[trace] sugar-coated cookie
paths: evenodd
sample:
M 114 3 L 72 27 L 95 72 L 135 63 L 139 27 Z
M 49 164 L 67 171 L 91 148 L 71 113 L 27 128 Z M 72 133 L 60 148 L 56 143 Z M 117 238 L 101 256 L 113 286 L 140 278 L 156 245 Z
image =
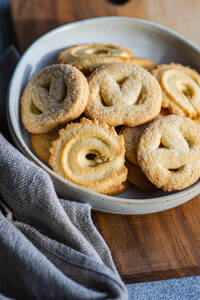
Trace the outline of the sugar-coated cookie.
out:
M 137 161 L 142 170 L 148 178 L 156 187 L 161 188 L 165 191 L 172 191 L 185 189 L 195 183 L 200 178 L 200 134 L 199 125 L 190 119 L 185 117 L 174 115 L 168 115 L 170 116 L 160 117 L 150 123 L 144 131 L 140 138 L 137 149 Z
M 94 119 L 102 120 L 111 125 L 117 126 L 118 125 L 136 126 L 147 122 L 155 118 L 159 113 L 161 108 L 162 96 L 160 87 L 156 79 L 146 70 L 140 67 L 127 64 L 115 64 L 104 66 L 96 70 L 88 79 L 90 92 L 88 103 L 86 107 L 85 113 L 89 118 Z
M 31 79 L 24 91 L 21 100 L 21 115 L 22 121 L 27 130 L 32 133 L 37 134 L 47 133 L 59 125 L 79 117 L 86 107 L 89 92 L 87 80 L 83 74 L 76 68 L 70 65 L 57 65 L 59 64 L 46 67 Z

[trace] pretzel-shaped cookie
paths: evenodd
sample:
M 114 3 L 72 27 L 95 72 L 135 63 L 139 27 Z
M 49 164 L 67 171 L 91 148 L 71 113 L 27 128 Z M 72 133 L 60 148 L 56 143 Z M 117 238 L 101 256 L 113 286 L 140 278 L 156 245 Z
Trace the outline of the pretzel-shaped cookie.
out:
M 171 113 L 184 116 L 191 118 L 197 118 L 200 113 L 200 75 L 194 70 L 188 67 L 183 66 L 179 64 L 172 63 L 169 65 L 160 65 L 154 70 L 152 70 L 152 74 L 156 77 L 160 84 L 162 89 L 163 99 L 162 106 L 167 108 Z
M 106 65 L 96 70 L 90 77 L 88 81 L 89 85 L 90 93 L 85 113 L 89 118 L 103 120 L 109 124 L 115 126 L 124 124 L 130 126 L 136 126 L 148 122 L 157 116 L 160 111 L 162 98 L 160 86 L 155 78 L 147 71 L 140 67 L 127 64 L 116 64 L 112 65 Z
M 89 93 L 87 80 L 83 74 L 77 69 L 69 65 L 63 65 L 52 65 L 45 68 L 32 78 L 24 90 L 21 101 L 21 113 L 22 121 L 27 130 L 33 133 L 38 134 L 47 133 L 60 124 L 61 124 L 76 118 L 83 112 L 87 103 Z
M 51 154 L 49 162 L 55 172 L 67 179 L 77 184 L 98 192 L 106 194 L 113 194 L 122 189 L 123 187 L 122 183 L 127 179 L 127 170 L 125 166 L 124 152 L 125 152 L 123 136 L 118 136 L 114 128 L 103 122 L 94 121 L 84 118 L 78 123 L 70 124 L 64 129 L 60 130 L 58 139 L 52 143 Z
M 159 188 L 161 188 L 166 191 L 172 191 L 184 189 L 196 182 L 200 176 L 200 133 L 199 126 L 193 121 L 187 118 L 180 116 L 171 115 L 163 117 L 160 116 L 146 128 L 140 139 L 137 150 L 137 160 L 142 170 L 153 184 Z

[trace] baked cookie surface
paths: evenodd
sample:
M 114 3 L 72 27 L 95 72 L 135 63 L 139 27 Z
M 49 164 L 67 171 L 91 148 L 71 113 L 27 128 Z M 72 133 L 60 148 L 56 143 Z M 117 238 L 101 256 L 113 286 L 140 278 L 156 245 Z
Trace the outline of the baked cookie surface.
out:
M 130 50 L 122 46 L 118 46 L 113 44 L 105 44 L 96 43 L 92 44 L 84 44 L 70 47 L 60 52 L 58 56 L 58 62 L 66 64 L 71 64 L 76 67 L 83 72 L 87 74 L 93 72 L 96 68 L 101 66 L 107 64 L 118 62 L 127 62 L 128 57 L 133 54 Z
M 52 142 L 58 138 L 59 134 L 60 126 L 56 128 L 52 130 L 52 131 L 45 134 L 31 134 L 31 140 L 30 138 L 31 144 L 31 145 L 35 153 L 39 158 L 47 163 L 48 163 L 50 155 L 49 148 L 50 150 L 51 144 Z
M 126 166 L 128 170 L 128 178 L 127 176 L 128 181 L 137 187 L 144 190 L 149 191 L 153 191 L 157 188 L 151 183 L 146 176 L 142 171 L 139 166 L 137 166 L 133 164 L 129 161 L 126 161 Z
M 148 122 L 157 116 L 160 112 L 162 99 L 161 90 L 157 80 L 146 70 L 140 67 L 127 64 L 115 64 L 104 66 L 96 70 L 88 79 L 90 92 L 87 106 L 85 112 L 86 116 L 92 119 L 102 120 L 111 125 L 117 126 L 118 125 L 136 126 Z
M 46 67 L 32 78 L 24 90 L 21 100 L 21 118 L 24 125 L 29 132 L 37 134 L 47 133 L 59 125 L 79 117 L 86 107 L 89 92 L 87 80 L 83 74 L 77 69 L 69 65 L 57 65 L 59 64 Z
M 157 66 L 157 68 L 151 71 L 156 78 L 159 82 L 162 90 L 163 101 L 162 102 L 162 107 L 167 108 L 170 113 L 185 116 L 191 118 L 197 118 L 200 114 L 200 74 L 196 71 L 188 67 L 183 66 L 179 64 L 172 63 L 168 65 L 161 64 Z
M 125 155 L 128 160 L 133 164 L 136 166 L 138 166 L 137 159 L 137 146 L 140 138 L 147 125 L 148 124 L 143 124 L 143 125 L 132 127 L 123 126 L 120 132 L 120 134 L 122 134 L 124 138 L 125 146 Z
M 172 191 L 185 189 L 195 183 L 200 178 L 200 133 L 199 126 L 193 121 L 185 117 L 173 115 L 169 115 L 164 117 L 160 116 L 155 120 L 150 123 L 143 133 L 138 144 L 137 151 L 137 161 L 142 170 L 148 178 L 156 187 L 161 188 L 165 191 Z
M 154 69 L 157 65 L 153 60 L 147 58 L 137 57 L 131 57 L 128 59 L 128 63 L 136 66 L 139 66 L 150 71 L 150 70 Z
M 121 184 L 127 180 L 127 170 L 124 164 L 125 162 L 124 154 L 125 150 L 124 145 L 124 140 L 122 136 L 117 135 L 115 129 L 104 122 L 94 121 L 83 118 L 79 123 L 69 124 L 65 129 L 61 129 L 59 133 L 59 138 L 53 142 L 50 151 L 51 155 L 49 161 L 49 163 L 55 172 L 74 183 L 95 191 L 106 194 L 115 194 L 121 191 L 123 186 Z

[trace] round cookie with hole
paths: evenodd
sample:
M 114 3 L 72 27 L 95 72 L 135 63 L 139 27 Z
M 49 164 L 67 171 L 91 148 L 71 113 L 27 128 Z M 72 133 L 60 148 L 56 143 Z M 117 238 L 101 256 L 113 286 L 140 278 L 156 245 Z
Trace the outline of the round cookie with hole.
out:
M 124 141 L 123 136 L 117 134 L 114 128 L 103 122 L 82 118 L 80 122 L 68 124 L 65 129 L 61 129 L 59 132 L 59 136 L 52 144 L 50 151 L 50 156 L 49 163 L 55 172 L 74 183 L 95 191 L 106 194 L 114 194 L 122 192 L 126 187 L 125 181 L 126 181 L 128 172 L 125 163 L 124 152 L 125 154 Z

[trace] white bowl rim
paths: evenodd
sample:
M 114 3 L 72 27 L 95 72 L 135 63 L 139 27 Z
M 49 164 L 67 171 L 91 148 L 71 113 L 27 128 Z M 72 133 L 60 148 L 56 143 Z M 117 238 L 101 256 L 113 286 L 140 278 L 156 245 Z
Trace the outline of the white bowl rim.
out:
M 184 37 L 178 33 L 161 25 L 154 22 L 141 19 L 132 18 L 128 17 L 114 16 L 109 16 L 107 17 L 100 17 L 87 19 L 74 22 L 60 26 L 46 33 L 32 43 L 26 50 L 23 54 L 17 65 L 13 74 L 9 85 L 8 94 L 8 103 L 7 110 L 9 122 L 10 129 L 14 138 L 15 138 L 19 148 L 22 152 L 38 165 L 42 167 L 46 172 L 59 181 L 60 181 L 66 185 L 66 189 L 68 185 L 69 186 L 82 193 L 88 194 L 93 197 L 97 197 L 102 200 L 110 202 L 117 202 L 121 204 L 125 204 L 134 205 L 134 203 L 138 205 L 151 205 L 162 204 L 166 202 L 174 202 L 186 195 L 191 194 L 196 194 L 200 193 L 200 182 L 184 190 L 175 193 L 170 195 L 153 198 L 142 199 L 132 198 L 120 198 L 113 196 L 106 195 L 98 193 L 75 184 L 65 179 L 57 174 L 47 166 L 33 154 L 24 141 L 20 132 L 20 129 L 18 132 L 17 126 L 12 122 L 12 118 L 10 118 L 12 108 L 10 99 L 12 94 L 13 84 L 15 82 L 18 69 L 21 63 L 28 52 L 38 43 L 43 39 L 51 35 L 64 30 L 67 28 L 79 26 L 83 23 L 90 23 L 107 20 L 124 20 L 140 24 L 150 25 L 150 26 L 161 30 L 172 35 L 180 40 L 182 40 L 191 47 L 200 53 L 200 48 L 194 43 Z

